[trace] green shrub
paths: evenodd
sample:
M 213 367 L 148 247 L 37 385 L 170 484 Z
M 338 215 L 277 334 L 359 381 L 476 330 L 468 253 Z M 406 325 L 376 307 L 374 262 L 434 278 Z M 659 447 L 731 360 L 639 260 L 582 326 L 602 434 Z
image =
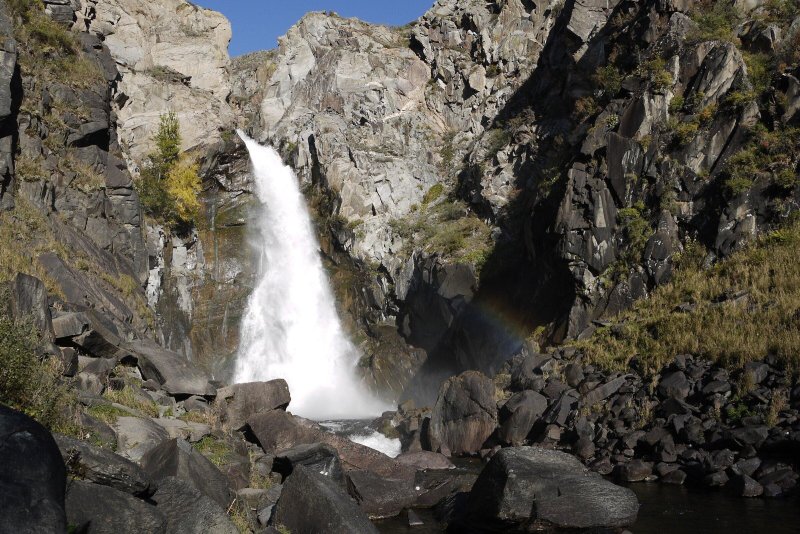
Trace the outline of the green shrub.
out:
M 160 117 L 159 129 L 154 138 L 156 148 L 148 157 L 136 186 L 144 211 L 166 225 L 185 224 L 195 224 L 199 216 L 200 208 L 199 196 L 202 187 L 197 164 L 190 156 L 180 154 L 181 135 L 177 117 L 172 111 Z
M 434 202 L 440 198 L 444 191 L 444 187 L 442 183 L 438 183 L 429 188 L 428 190 L 424 195 L 422 201 L 422 205 L 426 206 Z
M 61 379 L 63 364 L 56 358 L 42 360 L 35 353 L 35 349 L 41 342 L 38 332 L 32 324 L 24 321 L 18 322 L 3 313 L 0 317 L 0 402 L 27 414 L 51 430 L 63 433 L 73 433 L 74 420 L 70 417 L 75 404 L 74 397 Z M 3 302 L 7 302 L 7 293 L 1 297 Z
M 646 210 L 643 204 L 639 203 L 631 207 L 619 210 L 618 215 L 622 229 L 625 243 L 621 259 L 627 265 L 631 265 L 639 262 L 645 249 L 647 243 L 653 231 L 649 223 L 645 217 Z
M 486 148 L 487 156 L 487 160 L 494 158 L 500 151 L 508 145 L 511 140 L 511 133 L 504 129 L 500 128 L 496 128 L 487 131 L 485 135 Z
M 612 65 L 607 65 L 598 68 L 592 76 L 592 80 L 596 87 L 602 91 L 604 95 L 612 98 L 618 94 L 621 89 L 623 79 L 622 75 L 616 67 Z
M 742 17 L 735 5 L 733 0 L 705 0 L 695 2 L 690 15 L 693 21 L 697 24 L 697 28 L 689 36 L 690 42 L 713 41 L 717 40 L 737 43 L 735 32 L 736 28 L 741 21 Z

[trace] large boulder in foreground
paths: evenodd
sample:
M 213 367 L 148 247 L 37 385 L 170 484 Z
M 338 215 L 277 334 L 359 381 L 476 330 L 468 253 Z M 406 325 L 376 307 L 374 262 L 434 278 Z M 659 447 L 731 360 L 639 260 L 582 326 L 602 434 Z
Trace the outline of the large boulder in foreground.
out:
M 466 532 L 492 532 L 512 529 L 530 531 L 552 528 L 576 529 L 620 528 L 635 523 L 639 506 L 636 496 L 631 490 L 616 485 L 589 471 L 575 457 L 562 452 L 529 447 L 503 449 L 497 453 L 482 471 L 469 496 L 464 527 Z
M 218 390 L 217 395 L 217 401 L 220 405 L 223 423 L 233 430 L 240 430 L 245 426 L 248 419 L 255 415 L 277 409 L 285 409 L 291 401 L 288 385 L 284 379 L 278 379 L 267 382 L 257 382 L 237 384 Z
M 70 484 L 66 501 L 67 514 L 70 526 L 77 532 L 85 532 L 93 534 L 128 534 L 145 533 L 160 534 L 165 533 L 167 524 L 164 515 L 153 506 L 129 494 L 107 486 L 98 485 L 79 480 L 73 480 Z
M 315 473 L 302 465 L 296 465 L 291 475 L 285 482 L 271 521 L 275 525 L 285 526 L 292 533 L 302 533 L 323 532 L 327 534 L 377 534 L 378 530 L 339 485 L 329 478 Z
M 227 478 L 217 467 L 185 441 L 181 439 L 172 439 L 163 442 L 147 452 L 141 459 L 141 465 L 145 472 L 156 481 L 168 476 L 174 476 L 188 483 L 222 507 L 227 508 L 233 499 L 231 490 Z
M 482 448 L 497 426 L 497 414 L 494 382 L 478 371 L 468 371 L 460 375 L 450 378 L 442 384 L 437 401 L 433 409 L 428 430 L 429 443 L 433 451 L 448 450 L 454 455 L 475 454 Z
M 65 511 L 66 468 L 58 448 L 51 434 L 42 426 L 26 415 L 0 405 L 0 497 L 0 524 L 0 531 L 18 534 L 49 532 L 65 532 L 67 525 Z

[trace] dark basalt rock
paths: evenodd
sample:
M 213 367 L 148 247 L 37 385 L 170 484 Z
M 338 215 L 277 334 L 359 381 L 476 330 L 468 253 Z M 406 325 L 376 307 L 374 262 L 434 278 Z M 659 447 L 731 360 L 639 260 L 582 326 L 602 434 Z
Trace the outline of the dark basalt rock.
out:
M 280 379 L 267 382 L 258 382 L 238 384 L 223 389 L 218 392 L 218 401 L 221 406 L 223 422 L 234 430 L 240 430 L 245 426 L 247 419 L 257 414 L 277 409 L 286 409 L 291 400 L 288 385 L 284 380 Z
M 298 465 L 285 483 L 271 520 L 273 525 L 283 525 L 294 533 L 324 532 L 328 534 L 377 534 L 378 531 L 356 504 L 335 482 L 326 477 L 317 474 L 302 465 Z
M 10 533 L 33 534 L 48 532 L 65 532 L 67 527 L 65 508 L 66 469 L 57 445 L 50 433 L 38 423 L 24 414 L 0 405 L 0 496 L 1 531 Z
M 99 485 L 108 486 L 120 491 L 140 497 L 148 497 L 156 490 L 156 484 L 139 466 L 128 460 L 107 450 L 67 436 L 56 435 L 55 439 L 70 473 L 73 477 L 85 479 Z
M 405 452 L 394 459 L 399 463 L 410 466 L 418 470 L 438 470 L 451 469 L 455 467 L 453 463 L 445 456 L 439 453 L 428 451 Z
M 137 358 L 140 371 L 145 379 L 152 379 L 159 383 L 164 390 L 171 395 L 187 397 L 192 395 L 209 396 L 216 396 L 216 390 L 209 382 L 209 377 L 179 354 L 166 350 L 152 342 L 140 341 L 131 344 L 127 348 Z
M 204 534 L 208 533 L 231 534 L 238 534 L 238 530 L 229 519 L 225 509 L 187 482 L 176 477 L 168 476 L 160 480 L 158 489 L 151 499 L 156 503 L 157 510 L 163 514 L 167 522 L 167 532 L 174 532 L 184 534 Z
M 533 391 L 523 391 L 512 396 L 503 406 L 500 411 L 500 417 L 503 421 L 498 430 L 498 437 L 501 442 L 515 446 L 521 445 L 530 433 L 535 423 L 542 417 L 548 406 L 547 399 L 542 395 Z
M 47 301 L 47 292 L 43 283 L 37 278 L 18 272 L 11 285 L 11 299 L 13 315 L 19 320 L 31 320 L 33 324 L 46 340 L 52 341 L 54 338 L 53 325 Z
M 167 533 L 167 521 L 163 514 L 155 507 L 125 492 L 106 486 L 94 484 L 80 480 L 72 480 L 69 486 L 66 499 L 66 505 L 68 521 L 73 528 L 72 532 L 90 534 L 136 534 L 144 532 L 158 534 Z
M 189 443 L 180 439 L 172 439 L 163 442 L 147 452 L 141 459 L 142 467 L 147 474 L 155 480 L 160 480 L 169 476 L 173 476 L 189 484 L 224 508 L 228 507 L 233 499 L 228 481 L 224 474 L 213 464 L 201 454 L 193 449 Z
M 468 371 L 458 376 L 450 378 L 442 384 L 437 401 L 433 409 L 429 426 L 429 442 L 432 450 L 438 451 L 445 447 L 455 455 L 474 454 L 484 447 L 486 441 L 494 431 L 497 423 L 497 413 L 495 401 L 494 383 L 486 376 L 476 371 Z
M 413 480 L 389 479 L 381 477 L 371 472 L 358 470 L 347 473 L 347 491 L 355 500 L 360 508 L 372 519 L 376 519 L 396 516 L 404 509 L 409 507 L 415 502 L 416 492 Z
M 561 452 L 529 447 L 503 449 L 497 453 L 481 473 L 469 496 L 466 518 L 462 526 L 465 532 L 498 532 L 516 528 L 532 529 L 553 527 L 581 529 L 623 527 L 635 522 L 639 506 L 636 498 L 631 490 L 617 486 L 590 472 L 574 457 Z
M 280 473 L 285 480 L 293 471 L 296 465 L 302 465 L 324 476 L 329 477 L 338 483 L 344 483 L 344 479 L 340 461 L 336 449 L 329 445 L 321 443 L 316 443 L 297 446 L 279 453 L 275 457 L 273 464 L 273 471 Z

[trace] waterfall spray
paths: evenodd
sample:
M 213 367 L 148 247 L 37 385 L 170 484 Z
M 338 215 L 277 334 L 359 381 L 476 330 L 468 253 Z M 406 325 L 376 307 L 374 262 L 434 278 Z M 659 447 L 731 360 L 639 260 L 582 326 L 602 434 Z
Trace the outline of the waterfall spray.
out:
M 376 416 L 389 407 L 374 398 L 356 378 L 358 352 L 345 335 L 337 315 L 331 290 L 324 272 L 310 218 L 295 175 L 273 148 L 261 146 L 240 132 L 250 154 L 256 193 L 262 205 L 257 221 L 257 245 L 261 254 L 260 279 L 250 298 L 240 331 L 241 337 L 234 378 L 237 383 L 283 378 L 288 382 L 292 398 L 289 409 L 296 414 L 315 419 L 356 419 Z

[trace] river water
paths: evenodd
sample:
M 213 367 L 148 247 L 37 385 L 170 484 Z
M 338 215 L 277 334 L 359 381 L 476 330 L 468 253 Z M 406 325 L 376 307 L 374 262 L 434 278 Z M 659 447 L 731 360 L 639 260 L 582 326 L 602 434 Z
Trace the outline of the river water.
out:
M 800 495 L 784 499 L 748 499 L 731 496 L 722 491 L 713 491 L 654 483 L 637 483 L 628 485 L 636 494 L 641 504 L 637 522 L 628 528 L 633 534 L 793 534 L 800 533 Z M 409 527 L 406 514 L 375 523 L 382 534 L 431 534 L 443 532 L 443 526 L 438 524 L 432 510 L 416 510 L 417 515 L 426 523 L 421 527 Z

